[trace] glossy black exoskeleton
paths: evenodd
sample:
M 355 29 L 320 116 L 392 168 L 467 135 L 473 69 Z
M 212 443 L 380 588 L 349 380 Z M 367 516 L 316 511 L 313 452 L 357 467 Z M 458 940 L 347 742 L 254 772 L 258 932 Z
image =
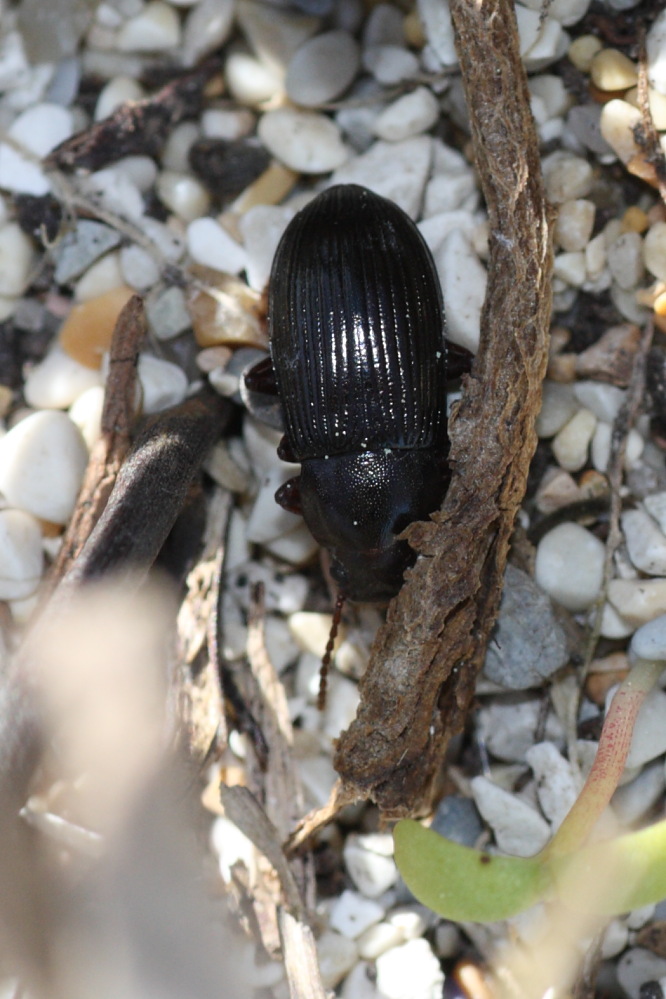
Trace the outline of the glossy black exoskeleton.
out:
M 269 288 L 269 320 L 272 360 L 286 427 L 281 455 L 302 463 L 301 476 L 279 489 L 276 499 L 286 508 L 301 511 L 315 539 L 331 553 L 331 573 L 345 596 L 356 601 L 386 602 L 400 590 L 404 572 L 416 557 L 406 541 L 395 538 L 411 522 L 425 518 L 439 507 L 448 484 L 446 414 L 447 361 L 440 284 L 430 252 L 414 223 L 397 205 L 357 185 L 341 185 L 326 190 L 299 212 L 287 227 L 274 258 Z

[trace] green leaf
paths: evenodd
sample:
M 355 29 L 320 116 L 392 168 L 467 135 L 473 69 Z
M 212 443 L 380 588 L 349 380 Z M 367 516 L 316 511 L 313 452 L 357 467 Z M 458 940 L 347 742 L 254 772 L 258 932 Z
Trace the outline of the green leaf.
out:
M 559 897 L 571 908 L 580 911 L 615 915 L 666 899 L 666 820 L 643 829 L 602 843 L 591 844 L 566 857 L 552 858 L 548 864 Z
M 442 916 L 453 920 L 487 922 L 509 917 L 550 895 L 552 884 L 548 865 L 536 858 L 521 858 L 493 855 L 466 847 L 446 839 L 413 820 L 401 820 L 394 829 L 395 859 L 401 874 L 410 890 L 416 898 Z

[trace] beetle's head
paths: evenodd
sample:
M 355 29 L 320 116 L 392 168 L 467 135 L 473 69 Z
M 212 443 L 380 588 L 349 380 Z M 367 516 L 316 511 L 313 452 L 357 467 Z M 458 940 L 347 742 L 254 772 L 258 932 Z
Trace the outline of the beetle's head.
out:
M 415 554 L 406 541 L 396 538 L 414 520 L 424 519 L 439 506 L 446 487 L 446 466 L 427 451 L 387 450 L 304 461 L 301 468 L 300 496 L 303 515 L 314 537 L 331 554 L 331 571 L 342 592 L 352 601 L 385 603 L 396 595 L 402 584 L 404 572 L 414 561 Z

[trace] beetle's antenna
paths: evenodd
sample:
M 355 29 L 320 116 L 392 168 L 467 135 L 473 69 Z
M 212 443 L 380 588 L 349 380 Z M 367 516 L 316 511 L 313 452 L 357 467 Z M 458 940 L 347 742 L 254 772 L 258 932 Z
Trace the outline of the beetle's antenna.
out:
M 338 631 L 344 605 L 346 601 L 346 594 L 340 590 L 337 595 L 329 637 L 327 643 L 322 659 L 320 670 L 320 679 L 317 703 L 318 710 L 322 711 L 326 705 L 327 685 L 329 669 L 332 659 L 334 646 Z

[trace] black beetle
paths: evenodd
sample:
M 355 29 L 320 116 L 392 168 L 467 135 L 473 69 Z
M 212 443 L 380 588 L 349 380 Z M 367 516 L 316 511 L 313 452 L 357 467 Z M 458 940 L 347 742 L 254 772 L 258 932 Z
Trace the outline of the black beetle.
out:
M 394 203 L 358 185 L 337 185 L 320 194 L 290 221 L 276 252 L 270 277 L 268 311 L 272 360 L 286 428 L 280 456 L 301 463 L 301 475 L 278 490 L 275 498 L 283 507 L 301 512 L 315 539 L 331 553 L 331 573 L 345 596 L 354 601 L 386 602 L 399 591 L 404 571 L 416 557 L 406 541 L 395 538 L 411 522 L 425 518 L 439 506 L 448 485 L 446 411 L 447 358 L 440 282 L 429 250 L 413 221 Z

